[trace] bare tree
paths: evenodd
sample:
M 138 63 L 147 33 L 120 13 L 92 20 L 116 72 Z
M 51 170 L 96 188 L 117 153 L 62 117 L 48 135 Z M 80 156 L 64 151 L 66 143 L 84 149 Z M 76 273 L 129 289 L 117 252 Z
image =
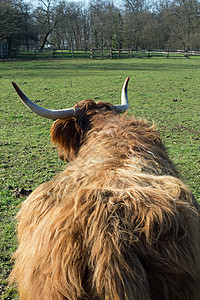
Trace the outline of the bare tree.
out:
M 144 10 L 145 4 L 146 3 L 145 0 L 123 0 L 126 11 L 133 12 L 142 12 Z
M 57 29 L 61 21 L 62 15 L 61 7 L 56 1 L 52 0 L 40 0 L 40 5 L 36 8 L 35 13 L 35 14 L 37 21 L 40 39 L 41 40 L 40 49 L 43 50 L 48 41 L 48 37 Z
M 143 42 L 143 36 L 144 28 L 146 21 L 147 14 L 146 13 L 147 10 L 145 5 L 145 1 L 143 0 L 124 0 L 125 11 L 124 18 L 124 30 L 126 33 L 126 44 L 128 47 L 136 49 L 144 47 Z
M 170 38 L 169 42 L 174 44 L 176 48 L 178 47 L 188 49 L 192 46 L 194 37 L 200 39 L 200 20 L 199 16 L 200 6 L 200 2 L 197 0 L 175 0 L 171 5 L 168 10 L 168 17 L 170 21 L 169 28 L 170 26 Z M 200 44 L 196 45 L 196 46 L 200 47 Z
M 95 0 L 90 2 L 89 10 L 90 20 L 91 37 L 92 43 L 95 48 L 103 49 L 103 47 L 111 47 L 116 44 L 122 43 L 122 24 L 123 24 L 121 15 L 119 9 L 114 5 L 113 1 L 102 1 L 104 0 L 97 1 Z
M 89 46 L 89 34 L 90 30 L 88 16 L 88 12 L 86 9 L 84 4 L 80 2 L 80 3 L 71 2 L 67 3 L 63 1 L 60 5 L 60 11 L 62 11 L 62 16 L 59 22 L 59 26 L 53 31 L 49 39 L 52 43 L 58 45 L 59 48 L 62 44 L 62 47 L 69 48 L 73 50 L 83 49 L 87 50 Z

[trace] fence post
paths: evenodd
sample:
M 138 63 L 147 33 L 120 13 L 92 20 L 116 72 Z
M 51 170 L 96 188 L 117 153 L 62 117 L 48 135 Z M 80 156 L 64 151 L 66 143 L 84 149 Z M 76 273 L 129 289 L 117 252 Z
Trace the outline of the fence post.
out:
M 93 59 L 94 59 L 94 51 L 93 47 L 90 51 L 90 58 Z
M 120 59 L 120 48 L 119 46 L 118 53 L 118 59 Z
M 167 60 L 169 57 L 169 49 L 167 52 Z
M 114 58 L 113 57 L 112 48 L 110 48 L 110 59 Z
M 151 56 L 151 50 L 147 50 L 149 51 L 148 56 L 147 54 L 148 60 Z
M 34 55 L 34 59 L 36 59 L 36 49 L 35 47 Z
M 185 50 L 185 57 L 188 58 L 189 58 L 188 52 L 186 48 Z

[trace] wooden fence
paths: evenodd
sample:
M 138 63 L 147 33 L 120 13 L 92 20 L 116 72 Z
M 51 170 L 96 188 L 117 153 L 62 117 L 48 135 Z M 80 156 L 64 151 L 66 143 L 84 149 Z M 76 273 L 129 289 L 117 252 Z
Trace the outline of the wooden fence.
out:
M 139 58 L 164 57 L 168 58 L 173 57 L 184 57 L 189 58 L 190 56 L 194 56 L 199 55 L 200 57 L 200 50 L 143 50 L 137 51 L 130 49 L 121 49 L 115 50 L 117 49 L 104 50 L 92 49 L 91 52 L 91 58 L 96 59 L 100 59 L 107 58 L 114 59 L 119 58 L 117 59 L 124 58 Z
M 85 59 L 117 59 L 140 58 L 147 58 L 149 59 L 155 57 L 173 58 L 176 57 L 184 57 L 188 58 L 191 56 L 200 56 L 200 50 L 143 50 L 137 51 L 130 49 L 105 49 L 101 50 L 97 49 L 92 49 L 87 51 L 83 50 L 77 50 L 79 51 L 71 50 L 59 50 L 56 49 L 52 50 L 45 50 L 41 51 L 37 50 L 27 52 L 25 51 L 16 52 L 13 58 L 26 60 L 27 59 Z

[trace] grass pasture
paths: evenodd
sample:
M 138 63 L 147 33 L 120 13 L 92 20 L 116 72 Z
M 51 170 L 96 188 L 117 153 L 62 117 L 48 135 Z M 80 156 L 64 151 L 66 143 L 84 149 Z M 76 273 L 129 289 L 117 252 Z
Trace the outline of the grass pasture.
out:
M 31 112 L 21 103 L 10 82 L 15 81 L 30 99 L 38 101 L 41 106 L 54 109 L 72 106 L 80 100 L 89 99 L 108 101 L 115 104 L 119 104 L 122 85 L 126 77 L 130 76 L 128 92 L 130 105 L 129 114 L 133 113 L 137 116 L 144 117 L 150 121 L 154 120 L 172 159 L 177 166 L 183 179 L 190 187 L 197 199 L 200 200 L 200 71 L 200 57 L 193 57 L 189 59 L 182 58 L 172 59 L 157 58 L 145 59 L 107 60 L 54 60 L 16 61 L 0 62 L 0 111 L 1 115 L 0 130 L 0 228 L 1 235 L 0 244 L 0 293 L 1 299 L 17 299 L 17 294 L 13 288 L 8 288 L 6 279 L 9 274 L 12 264 L 10 260 L 16 246 L 15 225 L 14 217 L 19 208 L 19 204 L 26 198 L 22 194 L 22 187 L 25 191 L 34 189 L 40 184 L 48 180 L 64 168 L 65 164 L 60 161 L 55 150 L 51 144 L 49 132 L 52 121 L 38 117 Z

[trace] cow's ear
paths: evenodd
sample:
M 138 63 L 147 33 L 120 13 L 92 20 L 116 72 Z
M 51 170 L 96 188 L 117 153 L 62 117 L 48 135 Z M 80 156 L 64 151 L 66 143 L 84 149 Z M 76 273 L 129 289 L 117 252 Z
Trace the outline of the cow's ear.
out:
M 63 120 L 59 119 L 54 122 L 52 126 L 50 131 L 52 143 L 56 145 L 58 149 L 58 153 L 60 158 L 65 161 L 72 161 L 77 156 L 79 149 L 81 145 L 81 133 L 77 126 L 75 118 L 72 118 L 68 120 Z

